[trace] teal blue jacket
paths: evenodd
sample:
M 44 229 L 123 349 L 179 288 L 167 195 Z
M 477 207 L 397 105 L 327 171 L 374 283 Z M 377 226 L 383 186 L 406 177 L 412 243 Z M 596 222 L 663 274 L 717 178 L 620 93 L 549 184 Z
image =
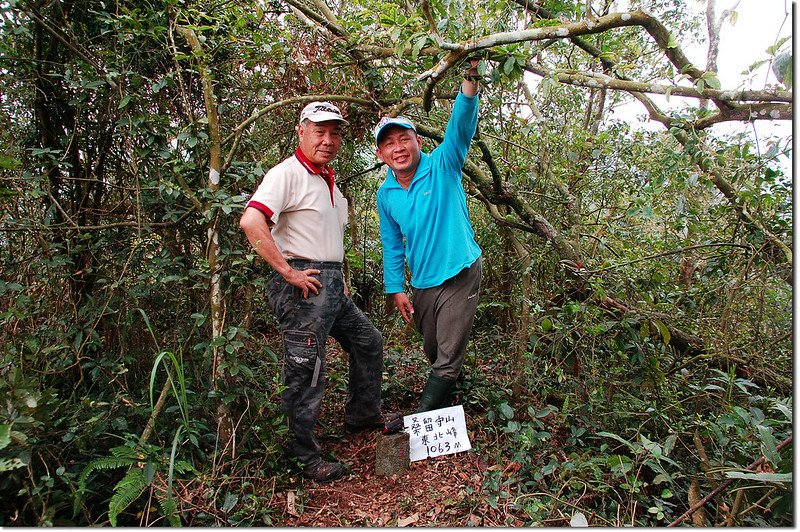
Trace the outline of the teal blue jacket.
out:
M 481 250 L 475 240 L 468 213 L 461 172 L 469 146 L 477 128 L 478 96 L 468 97 L 459 92 L 442 143 L 429 154 L 421 153 L 420 163 L 407 190 L 400 186 L 391 169 L 377 193 L 377 199 L 383 255 L 384 286 L 387 294 L 404 291 L 404 258 L 411 272 L 411 285 L 418 289 L 430 288 L 441 284 L 475 262 L 481 256 Z

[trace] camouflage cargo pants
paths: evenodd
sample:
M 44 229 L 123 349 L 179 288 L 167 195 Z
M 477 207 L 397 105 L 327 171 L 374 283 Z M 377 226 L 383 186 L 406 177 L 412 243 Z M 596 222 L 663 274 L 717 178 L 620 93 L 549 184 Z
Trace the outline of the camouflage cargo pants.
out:
M 284 361 L 282 379 L 285 389 L 281 395 L 282 409 L 287 413 L 291 441 L 286 452 L 304 465 L 312 465 L 320 460 L 320 447 L 312 432 L 322 404 L 326 374 L 325 345 L 328 335 L 332 336 L 349 355 L 348 397 L 345 407 L 345 421 L 356 426 L 381 419 L 380 398 L 383 367 L 383 337 L 364 314 L 344 292 L 344 281 L 340 263 L 291 260 L 290 264 L 296 269 L 316 268 L 322 272 L 316 277 L 323 283 L 317 295 L 310 292 L 305 300 L 300 290 L 286 282 L 280 275 L 274 274 L 269 283 L 268 299 L 281 328 L 284 346 Z

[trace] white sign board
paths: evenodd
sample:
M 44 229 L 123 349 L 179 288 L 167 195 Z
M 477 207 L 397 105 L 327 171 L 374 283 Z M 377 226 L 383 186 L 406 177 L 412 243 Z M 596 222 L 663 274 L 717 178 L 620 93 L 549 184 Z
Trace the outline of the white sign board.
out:
M 404 416 L 405 432 L 409 433 L 410 461 L 417 461 L 432 457 L 466 451 L 472 448 L 467 433 L 463 405 L 456 406 Z

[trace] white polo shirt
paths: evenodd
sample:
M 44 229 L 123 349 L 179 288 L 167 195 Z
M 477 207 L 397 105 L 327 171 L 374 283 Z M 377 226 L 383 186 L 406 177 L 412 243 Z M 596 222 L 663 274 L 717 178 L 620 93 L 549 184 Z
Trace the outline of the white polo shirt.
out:
M 344 257 L 343 238 L 348 215 L 347 201 L 334 183 L 333 170 L 328 167 L 320 169 L 309 163 L 302 163 L 297 157 L 305 157 L 298 151 L 295 155 L 286 159 L 271 169 L 265 176 L 247 206 L 258 209 L 274 224 L 271 228 L 272 235 L 278 248 L 286 260 L 299 259 L 319 261 L 342 262 Z

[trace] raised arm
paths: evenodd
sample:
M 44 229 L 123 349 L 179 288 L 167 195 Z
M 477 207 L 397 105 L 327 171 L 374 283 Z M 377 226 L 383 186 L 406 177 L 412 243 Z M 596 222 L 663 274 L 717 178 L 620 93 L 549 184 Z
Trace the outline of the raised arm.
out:
M 460 91 L 453 105 L 453 111 L 447 125 L 443 141 L 437 151 L 441 149 L 440 156 L 453 171 L 450 175 L 460 180 L 460 172 L 465 160 L 473 137 L 477 129 L 478 111 L 478 94 L 480 79 L 477 68 L 478 59 L 470 59 L 471 66 L 465 72 Z
M 465 71 L 464 78 L 461 85 L 461 92 L 466 96 L 472 97 L 476 95 L 479 88 L 480 76 L 477 67 L 479 63 L 479 59 L 471 58 L 470 60 L 470 68 Z

